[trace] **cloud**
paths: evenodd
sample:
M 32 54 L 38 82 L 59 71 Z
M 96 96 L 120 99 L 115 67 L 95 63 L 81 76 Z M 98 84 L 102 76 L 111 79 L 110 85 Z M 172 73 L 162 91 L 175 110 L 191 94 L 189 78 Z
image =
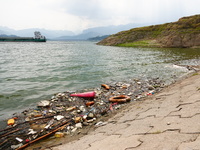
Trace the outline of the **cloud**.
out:
M 89 0 L 85 1 L 81 0 L 75 0 L 71 1 L 66 1 L 65 9 L 66 13 L 81 17 L 90 22 L 101 24 L 112 24 L 116 25 L 130 23 L 146 23 L 150 22 L 154 23 L 158 22 L 174 21 L 183 16 L 189 14 L 195 14 L 200 12 L 198 8 L 199 2 L 190 2 L 193 0 L 150 0 L 152 1 L 146 0 L 93 0 Z M 190 8 L 194 8 L 191 11 Z
M 103 26 L 110 25 L 116 25 L 132 23 L 153 23 L 151 24 L 170 22 L 178 20 L 180 17 L 192 15 L 196 14 L 200 14 L 200 1 L 196 0 L 129 0 L 16 0 L 1 0 L 0 11 L 0 16 L 1 22 L 0 26 L 7 26 L 16 29 L 31 28 L 35 27 L 39 28 L 54 29 L 70 30 L 74 31 L 81 30 L 91 27 Z

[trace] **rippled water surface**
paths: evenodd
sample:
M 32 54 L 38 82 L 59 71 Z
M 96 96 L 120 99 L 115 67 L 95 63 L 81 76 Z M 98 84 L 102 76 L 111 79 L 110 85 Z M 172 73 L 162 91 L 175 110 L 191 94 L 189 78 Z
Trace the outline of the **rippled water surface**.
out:
M 141 48 L 128 48 L 105 46 L 99 46 L 92 42 L 69 42 L 49 41 L 45 43 L 7 43 L 1 42 L 0 45 L 0 119 L 10 115 L 14 112 L 25 109 L 29 107 L 35 106 L 35 103 L 41 100 L 50 98 L 54 93 L 68 91 L 78 90 L 86 88 L 98 87 L 102 83 L 113 81 L 120 81 L 132 78 L 149 77 L 159 77 L 168 82 L 174 80 L 174 78 L 189 72 L 185 69 L 172 64 L 193 65 L 200 65 L 200 49 L 175 49 Z

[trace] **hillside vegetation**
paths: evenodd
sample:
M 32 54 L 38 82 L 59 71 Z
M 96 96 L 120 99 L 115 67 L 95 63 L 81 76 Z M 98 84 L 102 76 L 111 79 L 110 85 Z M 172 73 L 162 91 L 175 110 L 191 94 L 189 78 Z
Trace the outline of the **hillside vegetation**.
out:
M 98 43 L 96 44 L 103 45 L 116 46 L 137 47 L 194 47 L 199 48 L 200 46 L 200 15 L 196 15 L 194 16 L 184 17 L 179 19 L 177 22 L 168 23 L 159 25 L 155 25 L 137 28 L 132 29 L 125 31 L 120 32 L 116 34 L 110 36 L 106 38 Z

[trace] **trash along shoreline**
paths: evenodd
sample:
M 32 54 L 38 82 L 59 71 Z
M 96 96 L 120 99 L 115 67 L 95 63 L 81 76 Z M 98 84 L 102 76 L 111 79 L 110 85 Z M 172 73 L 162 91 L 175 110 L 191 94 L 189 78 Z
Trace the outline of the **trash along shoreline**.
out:
M 100 120 L 105 116 L 110 116 L 117 111 L 130 103 L 141 100 L 141 99 L 159 92 L 166 86 L 163 81 L 158 78 L 149 78 L 147 79 L 132 79 L 125 81 L 121 82 L 117 82 L 102 84 L 98 87 L 93 89 L 87 89 L 74 92 L 67 91 L 53 95 L 51 99 L 46 100 L 42 100 L 38 102 L 36 107 L 34 108 L 27 109 L 19 113 L 13 114 L 13 117 L 7 120 L 7 127 L 0 130 L 0 149 L 5 150 L 10 150 L 14 149 L 19 150 L 24 149 L 45 138 L 52 136 L 56 138 L 67 136 L 71 136 L 69 138 L 73 136 L 80 135 L 83 129 L 89 127 L 95 127 L 102 126 L 107 123 Z

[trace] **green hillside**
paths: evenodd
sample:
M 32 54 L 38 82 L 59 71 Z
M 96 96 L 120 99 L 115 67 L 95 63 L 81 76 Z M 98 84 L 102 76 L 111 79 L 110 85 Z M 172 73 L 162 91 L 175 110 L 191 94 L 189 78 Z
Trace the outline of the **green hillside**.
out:
M 186 47 L 190 47 L 199 48 L 200 46 L 200 15 L 196 15 L 194 16 L 184 17 L 179 19 L 177 22 L 168 23 L 159 25 L 155 25 L 144 27 L 136 28 L 125 31 L 120 32 L 116 34 L 110 36 L 103 40 L 98 43 L 100 45 L 118 46 L 135 47 Z

